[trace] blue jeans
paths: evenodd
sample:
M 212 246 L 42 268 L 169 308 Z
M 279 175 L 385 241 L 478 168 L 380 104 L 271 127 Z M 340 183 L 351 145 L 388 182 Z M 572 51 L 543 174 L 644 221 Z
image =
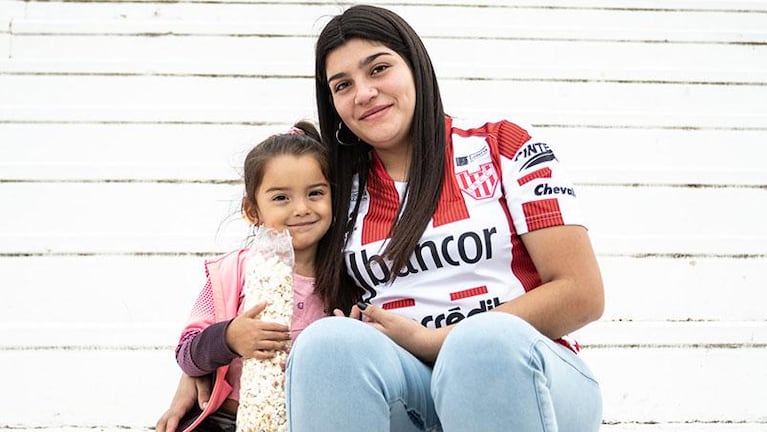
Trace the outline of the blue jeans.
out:
M 305 329 L 292 348 L 287 365 L 286 393 L 289 430 L 295 432 L 333 432 L 358 431 L 375 432 L 444 431 L 449 432 L 492 431 L 545 432 L 598 431 L 601 423 L 602 404 L 599 386 L 589 369 L 577 355 L 544 336 L 523 320 L 513 315 L 499 312 L 485 312 L 463 320 L 450 332 L 442 347 L 434 367 L 423 363 L 375 329 L 360 321 L 348 318 L 332 317 L 319 320 Z

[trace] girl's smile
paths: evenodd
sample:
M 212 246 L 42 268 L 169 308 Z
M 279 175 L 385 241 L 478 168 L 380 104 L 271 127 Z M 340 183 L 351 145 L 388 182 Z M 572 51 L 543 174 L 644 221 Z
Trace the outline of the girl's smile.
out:
M 267 163 L 261 184 L 256 192 L 257 216 L 257 223 L 277 229 L 287 228 L 290 232 L 297 260 L 302 253 L 312 257 L 316 251 L 317 244 L 329 227 L 332 219 L 332 212 L 330 194 L 330 186 L 323 174 L 319 164 L 314 156 L 308 155 L 301 156 L 281 155 L 273 158 Z

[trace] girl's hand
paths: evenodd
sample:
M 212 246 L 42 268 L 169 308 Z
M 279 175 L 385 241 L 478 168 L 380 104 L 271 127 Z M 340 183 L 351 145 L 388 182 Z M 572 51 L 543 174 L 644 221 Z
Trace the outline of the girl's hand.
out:
M 289 345 L 290 337 L 288 326 L 283 324 L 261 321 L 260 316 L 266 307 L 266 302 L 262 302 L 234 318 L 227 328 L 225 337 L 227 345 L 235 352 L 244 358 L 255 358 L 261 360 L 273 358 L 277 351 L 287 351 Z
M 351 318 L 359 320 L 362 319 L 362 316 L 360 308 L 356 305 L 353 305 L 351 309 L 350 313 L 348 317 Z M 342 317 L 346 317 L 345 313 L 340 309 L 334 309 L 333 314 L 335 316 Z
M 379 307 L 362 303 L 363 309 L 353 305 L 352 314 L 357 310 L 362 314 L 362 319 L 385 334 L 396 343 L 426 363 L 431 363 L 435 361 L 443 342 L 451 327 L 445 327 L 438 329 L 428 329 L 413 320 L 403 316 L 389 312 Z

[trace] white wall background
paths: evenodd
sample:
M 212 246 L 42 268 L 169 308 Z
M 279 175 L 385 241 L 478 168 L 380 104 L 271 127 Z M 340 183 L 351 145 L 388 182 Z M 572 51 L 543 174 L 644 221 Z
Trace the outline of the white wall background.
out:
M 191 0 L 81 1 L 0 0 L 0 372 L 0 429 L 149 428 L 168 405 L 178 376 L 172 350 L 202 281 L 202 258 L 237 246 L 247 231 L 237 212 L 240 191 L 238 167 L 245 151 L 268 134 L 284 130 L 298 118 L 313 119 L 313 40 L 328 17 L 345 5 L 326 1 Z M 605 430 L 767 431 L 767 70 L 767 1 L 538 0 L 498 1 L 379 1 L 404 16 L 423 37 L 434 61 L 448 112 L 461 116 L 520 119 L 534 124 L 559 150 L 560 159 L 569 165 L 591 222 L 591 233 L 606 282 L 607 308 L 604 318 L 579 333 L 585 356 L 603 382 Z

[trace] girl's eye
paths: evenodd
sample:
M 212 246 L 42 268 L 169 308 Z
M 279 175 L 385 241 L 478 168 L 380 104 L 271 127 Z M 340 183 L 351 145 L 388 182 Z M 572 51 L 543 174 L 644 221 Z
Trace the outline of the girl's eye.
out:
M 310 197 L 320 197 L 325 195 L 325 194 L 324 190 L 313 190 L 315 191 L 310 191 L 309 194 Z
M 288 199 L 289 198 L 285 195 L 276 195 L 272 197 L 272 201 L 284 201 Z

